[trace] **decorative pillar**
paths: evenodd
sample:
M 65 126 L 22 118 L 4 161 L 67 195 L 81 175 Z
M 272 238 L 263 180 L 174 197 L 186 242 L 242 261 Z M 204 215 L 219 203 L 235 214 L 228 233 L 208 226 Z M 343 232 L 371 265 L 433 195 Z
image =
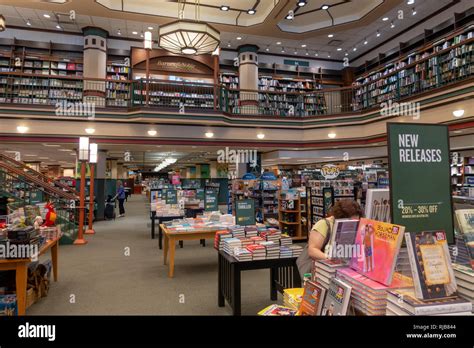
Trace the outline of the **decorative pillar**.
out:
M 84 49 L 83 72 L 84 81 L 83 92 L 83 98 L 84 102 L 93 103 L 97 106 L 105 106 L 106 94 L 106 85 L 105 81 L 93 80 L 86 80 L 87 78 L 96 79 L 106 79 L 107 47 L 107 39 L 108 33 L 106 30 L 96 27 L 83 27 L 84 43 Z
M 99 153 L 95 171 L 96 180 L 95 181 L 96 185 L 95 190 L 95 194 L 97 202 L 97 220 L 104 220 L 104 213 L 106 197 L 106 183 L 107 177 L 106 179 L 107 155 L 107 151 L 103 150 L 99 150 Z
M 259 47 L 255 45 L 243 45 L 238 47 L 239 57 L 239 87 L 241 90 L 240 97 L 241 114 L 258 114 L 258 70 L 258 53 Z

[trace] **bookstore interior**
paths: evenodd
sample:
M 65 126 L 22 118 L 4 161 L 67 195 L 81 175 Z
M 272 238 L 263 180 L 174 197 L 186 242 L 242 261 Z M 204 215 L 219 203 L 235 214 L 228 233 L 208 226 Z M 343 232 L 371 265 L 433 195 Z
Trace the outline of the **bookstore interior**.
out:
M 218 0 L 59 0 L 31 1 L 1 0 L 0 5 L 0 316 L 79 315 L 369 316 L 470 315 L 474 314 L 474 11 L 470 0 Z

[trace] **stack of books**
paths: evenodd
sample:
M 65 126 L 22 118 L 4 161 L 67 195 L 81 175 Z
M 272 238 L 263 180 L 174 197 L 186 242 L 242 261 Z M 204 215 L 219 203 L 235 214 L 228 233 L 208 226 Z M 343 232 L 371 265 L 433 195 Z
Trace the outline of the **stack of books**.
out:
M 302 300 L 304 291 L 304 288 L 292 288 L 288 289 L 285 289 L 283 295 L 283 300 L 284 306 L 292 309 L 298 311 L 299 309 L 300 304 Z
M 286 246 L 280 246 L 280 258 L 290 258 L 292 257 L 292 253 L 291 249 Z
M 395 271 L 404 275 L 410 276 L 412 275 L 411 270 L 411 268 L 407 248 L 401 248 L 398 255 L 396 264 L 395 269 Z
M 234 249 L 237 248 L 241 248 L 241 243 L 240 239 L 236 238 L 226 238 L 224 242 L 224 251 L 228 254 L 232 256 L 234 256 Z
M 269 229 L 267 233 L 266 234 L 266 240 L 269 241 L 273 241 L 277 243 L 279 243 L 279 241 L 281 238 L 281 233 L 279 230 L 273 229 Z
M 254 244 L 259 244 L 259 243 L 264 241 L 264 239 L 263 238 L 259 236 L 254 236 L 256 237 L 250 237 L 250 241 L 251 239 Z
M 275 243 L 272 241 L 268 241 L 264 242 L 261 242 L 260 245 L 264 246 L 266 250 L 266 259 L 278 259 L 280 256 L 280 249 L 279 244 Z
M 254 237 L 258 235 L 258 231 L 256 226 L 246 226 L 245 229 L 245 233 L 247 238 Z
M 242 248 L 246 248 L 249 245 L 251 245 L 255 243 L 249 238 L 242 238 L 241 241 Z
M 292 251 L 292 257 L 299 257 L 301 254 L 303 250 L 303 247 L 299 245 L 295 245 L 293 244 L 287 247 Z
M 366 315 L 386 315 L 387 299 L 387 291 L 397 288 L 402 288 L 413 287 L 413 280 L 398 273 L 394 274 L 392 283 L 390 287 L 388 287 L 369 278 L 349 268 L 339 268 L 337 271 L 337 277 L 352 287 L 351 295 L 352 305 L 361 312 Z
M 288 246 L 294 243 L 291 237 L 287 235 L 283 234 L 282 236 L 281 234 L 280 245 L 283 246 Z
M 468 247 L 466 244 L 465 236 L 461 234 L 456 234 L 455 239 L 455 246 L 451 248 L 451 258 L 453 262 L 458 264 L 465 265 L 470 265 L 471 263 L 471 258 Z M 456 252 L 453 251 L 455 250 Z
M 329 287 L 331 281 L 336 275 L 337 269 L 346 266 L 345 262 L 335 259 L 329 259 L 327 260 L 322 260 L 314 262 L 314 267 L 312 271 L 312 280 L 318 283 L 327 290 Z
M 414 288 L 408 288 L 388 291 L 387 298 L 387 305 L 386 314 L 391 316 L 418 315 L 472 315 L 472 305 L 471 301 L 465 299 L 457 296 L 434 300 L 420 300 L 416 298 Z
M 252 253 L 248 250 L 245 248 L 235 248 L 234 251 L 234 257 L 239 261 L 251 261 L 252 259 Z
M 233 227 L 229 227 L 230 232 L 231 232 L 234 238 L 245 238 L 245 231 L 244 227 L 240 226 L 231 226 Z
M 247 245 L 247 250 L 251 252 L 252 254 L 252 258 L 254 261 L 257 260 L 264 260 L 266 257 L 266 251 L 265 247 L 259 244 L 253 244 L 248 246 Z
M 456 264 L 452 264 L 457 285 L 457 291 L 459 295 L 465 299 L 471 301 L 474 307 L 474 270 L 469 266 L 462 265 Z
M 223 250 L 224 246 L 224 240 L 228 238 L 232 238 L 232 234 L 228 231 L 226 230 L 222 230 L 224 231 L 217 231 L 215 235 L 214 242 L 214 248 L 220 251 L 221 250 Z

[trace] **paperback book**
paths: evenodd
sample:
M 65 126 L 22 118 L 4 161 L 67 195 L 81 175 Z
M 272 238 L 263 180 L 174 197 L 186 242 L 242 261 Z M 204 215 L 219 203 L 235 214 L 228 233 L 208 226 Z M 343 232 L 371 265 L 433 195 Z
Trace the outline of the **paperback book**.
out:
M 331 235 L 330 245 L 328 253 L 329 258 L 334 259 L 339 259 L 347 261 L 353 256 L 354 248 L 354 244 L 359 224 L 359 220 L 351 219 L 336 219 L 334 224 L 333 231 Z
M 316 316 L 321 314 L 322 306 L 326 293 L 326 289 L 322 287 L 318 284 L 314 282 L 310 281 L 306 281 L 303 295 L 299 310 L 299 315 L 304 316 Z
M 389 189 L 368 189 L 367 192 L 366 199 L 365 216 L 366 218 L 378 221 L 390 223 L 391 222 L 390 209 L 390 198 Z
M 351 258 L 351 267 L 370 278 L 387 286 L 391 285 L 393 275 L 401 245 L 405 228 L 403 226 L 386 223 L 363 218 L 360 221 L 356 237 L 355 244 L 358 256 Z
M 419 233 L 406 233 L 405 236 L 414 284 L 416 298 L 427 300 L 438 299 L 455 296 L 457 287 L 451 263 L 445 231 L 426 231 Z
M 324 300 L 321 315 L 324 316 L 346 316 L 351 293 L 351 287 L 344 282 L 338 279 L 332 279 L 328 290 Z

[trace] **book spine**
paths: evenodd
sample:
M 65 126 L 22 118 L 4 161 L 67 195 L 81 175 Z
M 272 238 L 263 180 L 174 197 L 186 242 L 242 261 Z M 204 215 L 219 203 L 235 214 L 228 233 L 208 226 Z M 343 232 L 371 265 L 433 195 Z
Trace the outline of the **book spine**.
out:
M 445 314 L 449 313 L 468 312 L 472 312 L 472 303 L 467 302 L 465 303 L 460 303 L 447 305 L 445 304 L 437 306 L 421 307 L 414 307 L 414 315 L 424 315 Z
M 417 298 L 423 298 L 423 295 L 421 289 L 421 285 L 417 265 L 416 257 L 415 255 L 416 251 L 412 242 L 410 233 L 408 232 L 406 233 L 405 234 L 405 238 L 407 246 L 408 253 L 410 266 L 411 268 L 415 291 L 415 294 Z

